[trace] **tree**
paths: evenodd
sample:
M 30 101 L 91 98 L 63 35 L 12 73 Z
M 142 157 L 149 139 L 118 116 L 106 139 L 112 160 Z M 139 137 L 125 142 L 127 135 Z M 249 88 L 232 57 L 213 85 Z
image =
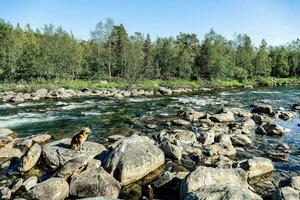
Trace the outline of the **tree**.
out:
M 262 40 L 261 44 L 258 51 L 256 55 L 255 62 L 254 61 L 255 65 L 254 74 L 256 76 L 269 76 L 271 73 L 272 68 L 271 65 L 271 58 L 269 57 L 269 53 L 267 48 L 267 44 L 265 40 Z
M 272 66 L 272 76 L 277 77 L 288 77 L 289 73 L 288 56 L 288 50 L 283 47 L 277 47 L 271 50 Z

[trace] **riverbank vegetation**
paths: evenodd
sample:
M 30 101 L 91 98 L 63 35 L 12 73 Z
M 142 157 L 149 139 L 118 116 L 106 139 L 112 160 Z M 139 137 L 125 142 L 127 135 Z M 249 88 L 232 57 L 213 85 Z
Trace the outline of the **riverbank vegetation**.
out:
M 123 24 L 115 25 L 112 19 L 107 19 L 105 23 L 99 22 L 91 33 L 91 38 L 87 40 L 76 39 L 72 33 L 68 33 L 61 27 L 55 27 L 52 23 L 34 31 L 28 24 L 25 29 L 0 20 L 0 90 L 30 90 L 41 87 L 50 88 L 64 87 L 75 89 L 86 87 L 98 89 L 114 87 L 119 88 L 138 87 L 144 89 L 152 89 L 159 86 L 174 87 L 186 87 L 195 88 L 208 86 L 212 87 L 243 86 L 248 84 L 256 86 L 295 84 L 299 83 L 298 77 L 300 73 L 300 39 L 295 40 L 284 46 L 269 46 L 264 39 L 259 47 L 255 47 L 248 35 L 239 33 L 234 40 L 228 40 L 211 29 L 201 41 L 196 34 L 181 33 L 176 37 L 159 37 L 152 41 L 151 36 L 136 32 L 132 35 L 128 35 Z M 108 80 L 107 84 L 101 83 L 100 80 Z

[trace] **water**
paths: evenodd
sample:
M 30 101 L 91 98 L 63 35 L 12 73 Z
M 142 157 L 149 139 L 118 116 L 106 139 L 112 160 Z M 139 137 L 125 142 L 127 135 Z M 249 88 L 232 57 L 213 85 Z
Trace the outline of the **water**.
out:
M 73 136 L 76 133 L 83 127 L 90 127 L 92 133 L 89 139 L 93 141 L 104 142 L 107 136 L 113 134 L 125 134 L 133 129 L 138 129 L 145 132 L 144 126 L 135 123 L 137 118 L 148 119 L 151 123 L 151 119 L 162 119 L 166 117 L 176 117 L 178 112 L 188 107 L 192 107 L 197 110 L 203 110 L 211 112 L 215 111 L 225 106 L 234 106 L 243 107 L 249 110 L 249 105 L 255 101 L 267 103 L 276 108 L 283 107 L 289 109 L 292 104 L 300 101 L 300 87 L 285 87 L 263 88 L 252 91 L 238 91 L 222 92 L 211 94 L 182 95 L 174 97 L 142 97 L 123 99 L 117 99 L 89 98 L 62 100 L 48 100 L 37 102 L 29 102 L 17 104 L 4 103 L 0 104 L 0 127 L 4 127 L 12 129 L 22 136 L 35 134 L 45 132 L 50 133 L 56 139 Z M 292 131 L 280 138 L 276 138 L 256 136 L 257 141 L 258 139 L 271 144 L 275 142 L 285 142 L 291 145 L 294 151 L 290 157 L 289 162 L 276 164 L 277 169 L 287 171 L 300 172 L 300 159 L 298 155 L 300 151 L 300 127 L 297 126 L 300 122 L 299 115 L 294 120 L 286 121 L 279 120 L 276 122 Z M 163 124 L 157 124 L 160 126 L 154 131 L 158 131 L 163 128 Z

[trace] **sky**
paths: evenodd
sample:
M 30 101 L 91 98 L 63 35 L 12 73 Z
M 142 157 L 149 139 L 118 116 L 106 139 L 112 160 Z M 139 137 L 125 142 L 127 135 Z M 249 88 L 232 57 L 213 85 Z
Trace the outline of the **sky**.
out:
M 23 27 L 28 23 L 35 29 L 51 23 L 59 26 L 61 25 L 65 30 L 70 31 L 79 39 L 89 39 L 90 35 L 90 31 L 94 29 L 97 22 L 102 21 L 109 17 L 114 19 L 116 24 L 123 23 L 129 35 L 135 32 L 140 32 L 145 34 L 149 33 L 153 39 L 159 36 L 177 36 L 180 32 L 189 33 L 196 33 L 201 41 L 205 34 L 212 28 L 217 32 L 229 39 L 233 39 L 236 33 L 245 33 L 250 36 L 255 45 L 259 45 L 263 38 L 271 45 L 283 45 L 300 37 L 300 0 L 0 0 L 0 18 L 1 18 L 15 25 L 18 23 Z

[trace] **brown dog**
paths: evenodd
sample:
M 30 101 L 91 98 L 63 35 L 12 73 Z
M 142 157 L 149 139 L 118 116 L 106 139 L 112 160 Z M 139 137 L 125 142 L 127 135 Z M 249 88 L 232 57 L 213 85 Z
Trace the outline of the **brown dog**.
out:
M 77 134 L 73 137 L 70 145 L 71 149 L 77 150 L 81 150 L 83 148 L 83 144 L 86 139 L 87 139 L 88 135 L 91 131 L 88 127 L 87 128 L 83 128 L 82 131 Z

